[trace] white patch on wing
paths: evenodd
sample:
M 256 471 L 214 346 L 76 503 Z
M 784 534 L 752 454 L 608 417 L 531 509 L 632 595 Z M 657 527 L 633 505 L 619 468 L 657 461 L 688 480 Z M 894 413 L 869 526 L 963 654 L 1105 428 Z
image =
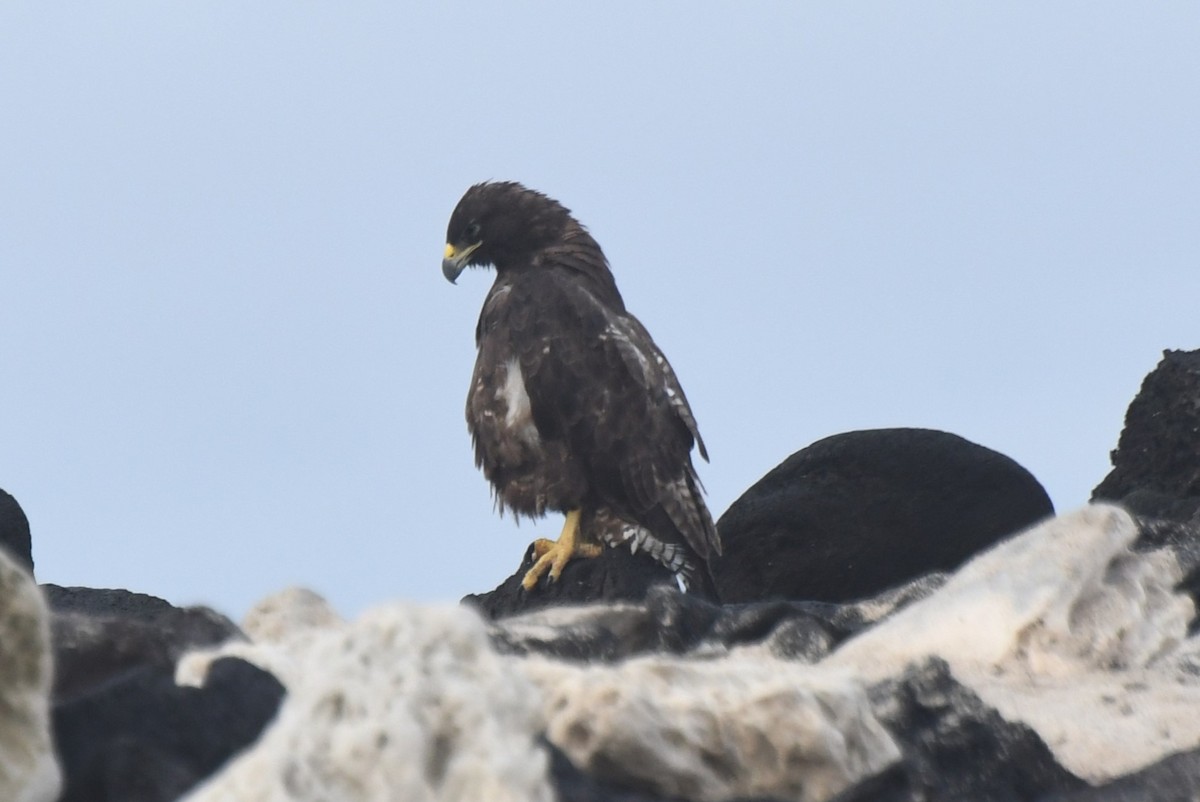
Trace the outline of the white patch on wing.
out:
M 539 434 L 533 422 L 530 400 L 526 390 L 523 375 L 518 360 L 514 358 L 507 361 L 505 365 L 505 379 L 496 392 L 496 397 L 505 403 L 504 427 L 514 431 L 523 439 L 530 443 L 537 443 Z

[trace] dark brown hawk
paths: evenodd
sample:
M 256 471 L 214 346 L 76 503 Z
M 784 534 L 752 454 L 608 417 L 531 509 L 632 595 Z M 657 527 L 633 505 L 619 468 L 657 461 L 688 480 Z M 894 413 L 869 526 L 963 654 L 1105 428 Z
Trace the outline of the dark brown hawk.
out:
M 544 572 L 556 581 L 572 556 L 598 556 L 604 544 L 643 548 L 662 565 L 682 576 L 689 588 L 715 597 L 705 561 L 722 548 L 691 459 L 693 445 L 708 459 L 687 399 L 669 363 L 642 324 L 626 310 L 602 250 L 585 228 L 559 202 L 514 182 L 487 182 L 470 187 L 458 204 L 449 222 L 443 272 L 453 284 L 465 267 L 494 265 L 497 276 L 481 310 L 476 332 L 478 355 L 467 399 L 466 415 L 478 465 L 493 487 L 499 509 L 534 518 L 553 510 L 567 514 L 559 541 L 539 540 L 535 543 L 536 562 L 524 578 L 525 589 L 533 589 Z

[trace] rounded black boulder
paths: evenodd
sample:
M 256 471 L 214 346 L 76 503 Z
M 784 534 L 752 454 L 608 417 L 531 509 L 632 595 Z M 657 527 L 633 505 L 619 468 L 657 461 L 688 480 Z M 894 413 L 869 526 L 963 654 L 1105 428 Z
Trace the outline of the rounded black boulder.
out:
M 1009 457 L 943 431 L 902 428 L 847 432 L 825 438 L 793 454 L 744 493 L 717 522 L 725 552 L 710 564 L 723 603 L 781 599 L 837 602 L 863 598 L 929 572 L 953 570 L 974 555 L 1007 536 L 1053 514 L 1053 505 L 1038 480 Z

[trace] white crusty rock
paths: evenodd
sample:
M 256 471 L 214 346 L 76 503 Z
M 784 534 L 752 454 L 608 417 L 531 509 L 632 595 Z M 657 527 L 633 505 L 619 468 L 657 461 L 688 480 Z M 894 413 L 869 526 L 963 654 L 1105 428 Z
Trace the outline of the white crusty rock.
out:
M 308 668 L 304 662 L 313 641 L 332 629 L 344 626 L 345 622 L 320 595 L 306 588 L 291 587 L 266 597 L 249 610 L 241 623 L 241 630 L 250 640 L 231 640 L 216 648 L 197 650 L 183 656 L 176 667 L 176 682 L 181 685 L 198 687 L 203 686 L 210 662 L 220 657 L 236 657 L 244 659 L 271 673 L 289 688 L 301 681 Z
M 844 674 L 751 654 L 710 661 L 657 656 L 598 666 L 496 654 L 486 635 L 485 625 L 469 607 L 390 606 L 378 609 L 351 624 L 340 623 L 314 594 L 288 590 L 261 603 L 244 626 L 257 643 L 230 643 L 215 652 L 194 653 L 181 662 L 179 676 L 192 684 L 202 684 L 205 667 L 218 656 L 236 655 L 274 671 L 289 689 L 280 717 L 257 744 L 191 798 L 191 802 L 285 801 L 334 798 L 348 800 L 552 800 L 545 756 L 536 739 L 543 733 L 579 767 L 635 787 L 698 801 L 761 795 L 804 802 L 818 802 L 886 767 L 900 756 L 898 747 L 872 714 L 863 686 Z M 551 612 L 564 625 L 588 608 Z
M 29 573 L 18 566 L 0 548 L 0 799 L 16 802 L 49 802 L 57 798 L 61 783 L 60 773 L 54 754 L 49 723 L 49 700 L 52 678 L 48 612 L 40 591 Z
M 539 725 L 537 692 L 514 667 L 514 661 L 493 652 L 483 622 L 471 611 L 457 606 L 425 607 L 397 604 L 372 610 L 351 624 L 338 625 L 328 618 L 314 630 L 311 618 L 302 615 L 298 638 L 291 643 L 280 632 L 264 652 L 268 665 L 292 663 L 297 669 L 280 672 L 289 692 L 278 717 L 257 744 L 187 798 L 191 802 L 293 802 L 334 799 L 346 802 L 424 801 L 473 802 L 486 799 L 501 802 L 552 801 L 546 753 L 536 742 Z M 238 648 L 239 656 L 255 661 L 254 649 Z M 306 609 L 313 610 L 312 600 L 300 600 Z M 291 655 L 285 662 L 277 660 L 282 652 Z
M 864 689 L 935 656 L 945 660 L 956 679 L 1009 721 L 1025 723 L 1042 737 L 1062 766 L 1093 783 L 1121 776 L 1200 742 L 1200 641 L 1187 636 L 1195 605 L 1176 588 L 1182 573 L 1171 551 L 1132 551 L 1138 527 L 1122 508 L 1098 504 L 1042 523 L 973 559 L 934 592 L 857 635 L 815 665 L 778 658 L 762 645 L 690 655 L 646 655 L 611 664 L 497 654 L 484 624 L 470 608 L 399 605 L 380 608 L 347 625 L 312 593 L 291 591 L 266 600 L 245 624 L 255 643 L 232 643 L 221 649 L 273 670 L 290 691 L 279 717 L 260 742 L 190 798 L 194 802 L 338 800 L 551 800 L 553 796 L 541 734 L 590 775 L 656 794 L 705 802 L 751 796 L 819 802 L 886 768 L 901 757 L 897 744 L 876 718 Z M 605 619 L 601 608 L 560 608 L 505 620 L 494 627 L 531 637 Z M 211 654 L 185 658 L 179 673 L 199 683 Z
M 935 655 L 947 660 L 957 681 L 971 688 L 1008 720 L 1023 722 L 1039 733 L 1064 767 L 1093 783 L 1128 773 L 1178 751 L 1200 744 L 1200 680 L 1191 662 L 1197 647 L 1186 635 L 1195 611 L 1190 597 L 1176 590 L 1182 572 L 1170 551 L 1134 552 L 1130 547 L 1137 536 L 1137 526 L 1125 510 L 1111 505 L 1095 505 L 1042 523 L 984 553 L 965 565 L 935 594 L 908 607 L 879 626 L 848 641 L 822 662 L 875 680 L 894 675 L 905 665 Z
M 712 661 L 691 661 L 674 657 L 643 657 L 612 665 L 578 666 L 531 656 L 521 665 L 541 689 L 548 738 L 579 767 L 618 782 L 666 796 L 711 802 L 739 797 L 764 796 L 801 802 L 818 802 L 883 769 L 900 757 L 899 748 L 872 713 L 864 688 L 848 676 L 799 664 L 747 655 Z
M 297 633 L 306 630 L 315 632 L 345 623 L 341 618 L 320 595 L 306 588 L 291 587 L 265 598 L 249 610 L 241 623 L 241 629 L 252 641 L 278 643 L 296 640 Z

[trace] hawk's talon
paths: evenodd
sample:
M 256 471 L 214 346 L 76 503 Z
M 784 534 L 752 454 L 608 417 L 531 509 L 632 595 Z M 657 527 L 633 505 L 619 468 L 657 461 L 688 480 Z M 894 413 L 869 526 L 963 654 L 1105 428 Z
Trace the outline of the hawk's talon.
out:
M 577 509 L 568 512 L 562 532 L 558 540 L 538 539 L 532 544 L 536 563 L 526 572 L 521 585 L 527 590 L 532 590 L 543 575 L 549 572 L 549 582 L 556 582 L 560 577 L 567 563 L 575 557 L 596 557 L 602 553 L 603 547 L 598 544 L 581 542 L 579 527 L 581 511 Z
M 534 560 L 538 560 L 557 546 L 556 541 L 544 538 L 539 538 L 533 542 Z

